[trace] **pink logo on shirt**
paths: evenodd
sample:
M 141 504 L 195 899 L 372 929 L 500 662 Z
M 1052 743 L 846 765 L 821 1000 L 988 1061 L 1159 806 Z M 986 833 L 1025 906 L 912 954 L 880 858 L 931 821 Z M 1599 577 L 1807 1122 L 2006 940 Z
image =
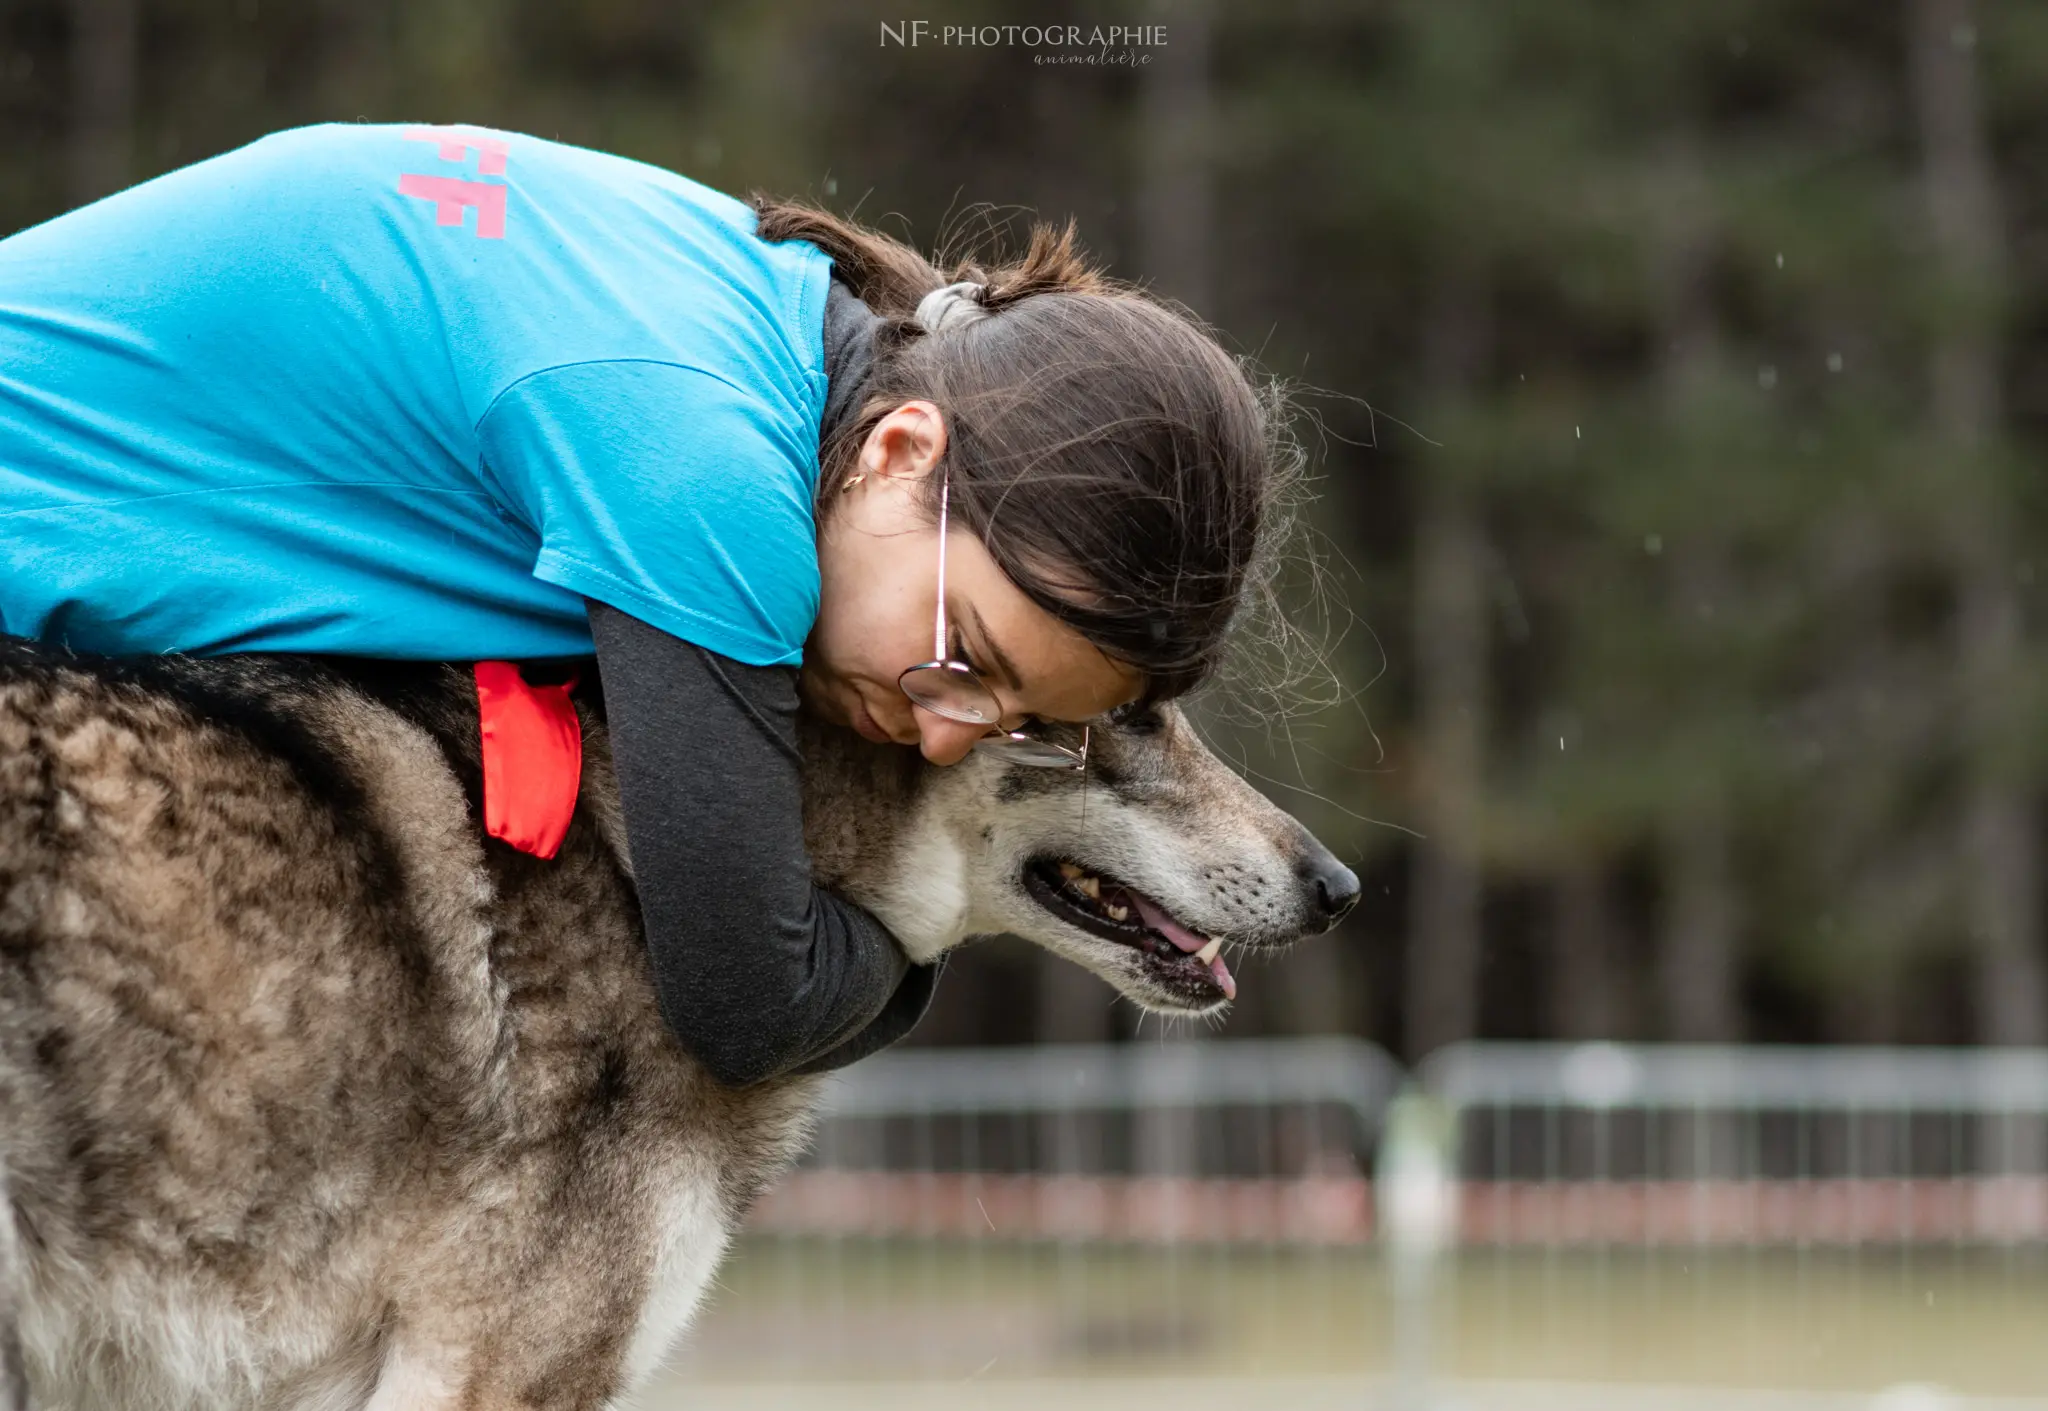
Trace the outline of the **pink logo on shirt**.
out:
M 476 182 L 453 177 L 408 174 L 400 175 L 398 189 L 403 195 L 434 201 L 438 226 L 462 226 L 464 208 L 474 206 L 478 211 L 476 234 L 482 239 L 504 239 L 507 189 L 503 184 Z M 441 160 L 466 163 L 468 149 L 478 150 L 478 175 L 502 175 L 506 171 L 508 146 L 503 138 L 465 133 L 452 128 L 409 128 L 403 135 L 406 141 L 436 142 Z
M 437 225 L 458 227 L 464 223 L 463 209 L 473 206 L 478 209 L 477 236 L 486 239 L 504 239 L 507 188 L 501 184 L 471 182 L 457 178 L 404 173 L 399 180 L 398 189 L 403 195 L 436 201 Z
M 463 133 L 454 129 L 421 127 L 409 129 L 403 134 L 405 140 L 438 143 L 438 156 L 444 160 L 461 162 L 466 160 L 466 149 L 474 148 L 480 153 L 478 171 L 480 175 L 500 175 L 506 171 L 507 145 L 505 139 Z

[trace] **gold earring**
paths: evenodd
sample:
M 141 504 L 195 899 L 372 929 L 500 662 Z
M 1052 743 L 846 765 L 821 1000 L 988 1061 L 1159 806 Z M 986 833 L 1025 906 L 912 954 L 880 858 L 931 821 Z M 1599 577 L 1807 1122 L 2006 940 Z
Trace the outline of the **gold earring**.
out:
M 867 472 L 863 471 L 847 479 L 842 486 L 842 493 L 851 489 L 856 485 L 864 481 L 867 476 Z

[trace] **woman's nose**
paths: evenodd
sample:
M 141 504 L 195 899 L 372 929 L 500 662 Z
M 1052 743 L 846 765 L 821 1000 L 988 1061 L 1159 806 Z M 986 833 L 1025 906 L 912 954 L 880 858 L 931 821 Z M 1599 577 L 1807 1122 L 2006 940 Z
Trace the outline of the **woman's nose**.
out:
M 920 709 L 917 713 L 921 752 L 930 763 L 943 766 L 955 764 L 965 757 L 977 741 L 989 732 L 988 725 L 953 721 Z

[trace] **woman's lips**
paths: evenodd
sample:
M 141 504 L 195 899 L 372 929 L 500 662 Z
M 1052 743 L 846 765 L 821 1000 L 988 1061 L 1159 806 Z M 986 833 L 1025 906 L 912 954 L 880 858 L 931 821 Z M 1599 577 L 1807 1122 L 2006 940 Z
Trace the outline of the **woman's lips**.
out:
M 862 702 L 856 700 L 851 713 L 851 722 L 856 732 L 869 741 L 875 743 L 893 743 L 892 738 L 873 719 Z

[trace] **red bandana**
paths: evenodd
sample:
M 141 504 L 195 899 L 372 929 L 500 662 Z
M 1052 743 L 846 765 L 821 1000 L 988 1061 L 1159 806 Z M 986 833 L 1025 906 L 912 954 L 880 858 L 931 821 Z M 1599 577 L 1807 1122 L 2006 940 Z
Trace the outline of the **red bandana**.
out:
M 562 684 L 535 686 L 526 682 L 513 662 L 481 660 L 474 668 L 480 710 L 485 820 L 488 833 L 535 857 L 553 858 L 566 834 L 578 795 L 582 754 L 580 722 L 568 694 L 577 681 L 574 676 Z

